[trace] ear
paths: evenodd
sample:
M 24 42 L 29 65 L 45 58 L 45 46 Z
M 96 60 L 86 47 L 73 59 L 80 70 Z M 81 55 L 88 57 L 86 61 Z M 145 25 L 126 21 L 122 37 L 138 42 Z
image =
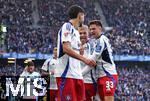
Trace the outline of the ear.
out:
M 103 29 L 103 28 L 99 26 L 100 31 L 104 30 Z
M 77 18 L 80 19 L 80 17 L 81 13 L 78 13 Z

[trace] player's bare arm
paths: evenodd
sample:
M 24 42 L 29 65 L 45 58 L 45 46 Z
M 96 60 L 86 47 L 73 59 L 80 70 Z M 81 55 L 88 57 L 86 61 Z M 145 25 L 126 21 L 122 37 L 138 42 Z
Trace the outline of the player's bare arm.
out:
M 70 48 L 70 43 L 68 42 L 63 42 L 63 52 L 74 58 L 78 59 L 79 60 L 92 67 L 95 67 L 96 66 L 96 62 L 94 60 L 88 59 L 81 55 L 77 53 Z

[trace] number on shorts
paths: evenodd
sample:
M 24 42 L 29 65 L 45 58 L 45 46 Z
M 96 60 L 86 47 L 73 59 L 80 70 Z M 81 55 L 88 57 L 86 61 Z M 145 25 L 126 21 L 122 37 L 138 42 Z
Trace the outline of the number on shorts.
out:
M 112 81 L 106 81 L 106 90 L 109 90 L 110 91 L 114 86 Z

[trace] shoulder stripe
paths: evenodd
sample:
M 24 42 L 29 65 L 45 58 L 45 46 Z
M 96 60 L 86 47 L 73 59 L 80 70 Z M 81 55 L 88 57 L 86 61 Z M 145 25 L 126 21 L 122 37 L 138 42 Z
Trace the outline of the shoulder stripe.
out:
M 62 32 L 62 28 L 59 32 L 59 36 L 60 40 L 59 45 L 59 51 L 58 58 L 62 57 L 64 55 L 63 50 L 63 48 L 61 40 Z

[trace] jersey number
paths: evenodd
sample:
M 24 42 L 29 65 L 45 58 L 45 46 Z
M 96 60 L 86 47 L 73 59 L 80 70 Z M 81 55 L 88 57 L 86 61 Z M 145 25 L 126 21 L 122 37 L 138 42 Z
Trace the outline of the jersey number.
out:
M 106 90 L 109 91 L 114 87 L 113 82 L 111 81 L 106 81 Z

